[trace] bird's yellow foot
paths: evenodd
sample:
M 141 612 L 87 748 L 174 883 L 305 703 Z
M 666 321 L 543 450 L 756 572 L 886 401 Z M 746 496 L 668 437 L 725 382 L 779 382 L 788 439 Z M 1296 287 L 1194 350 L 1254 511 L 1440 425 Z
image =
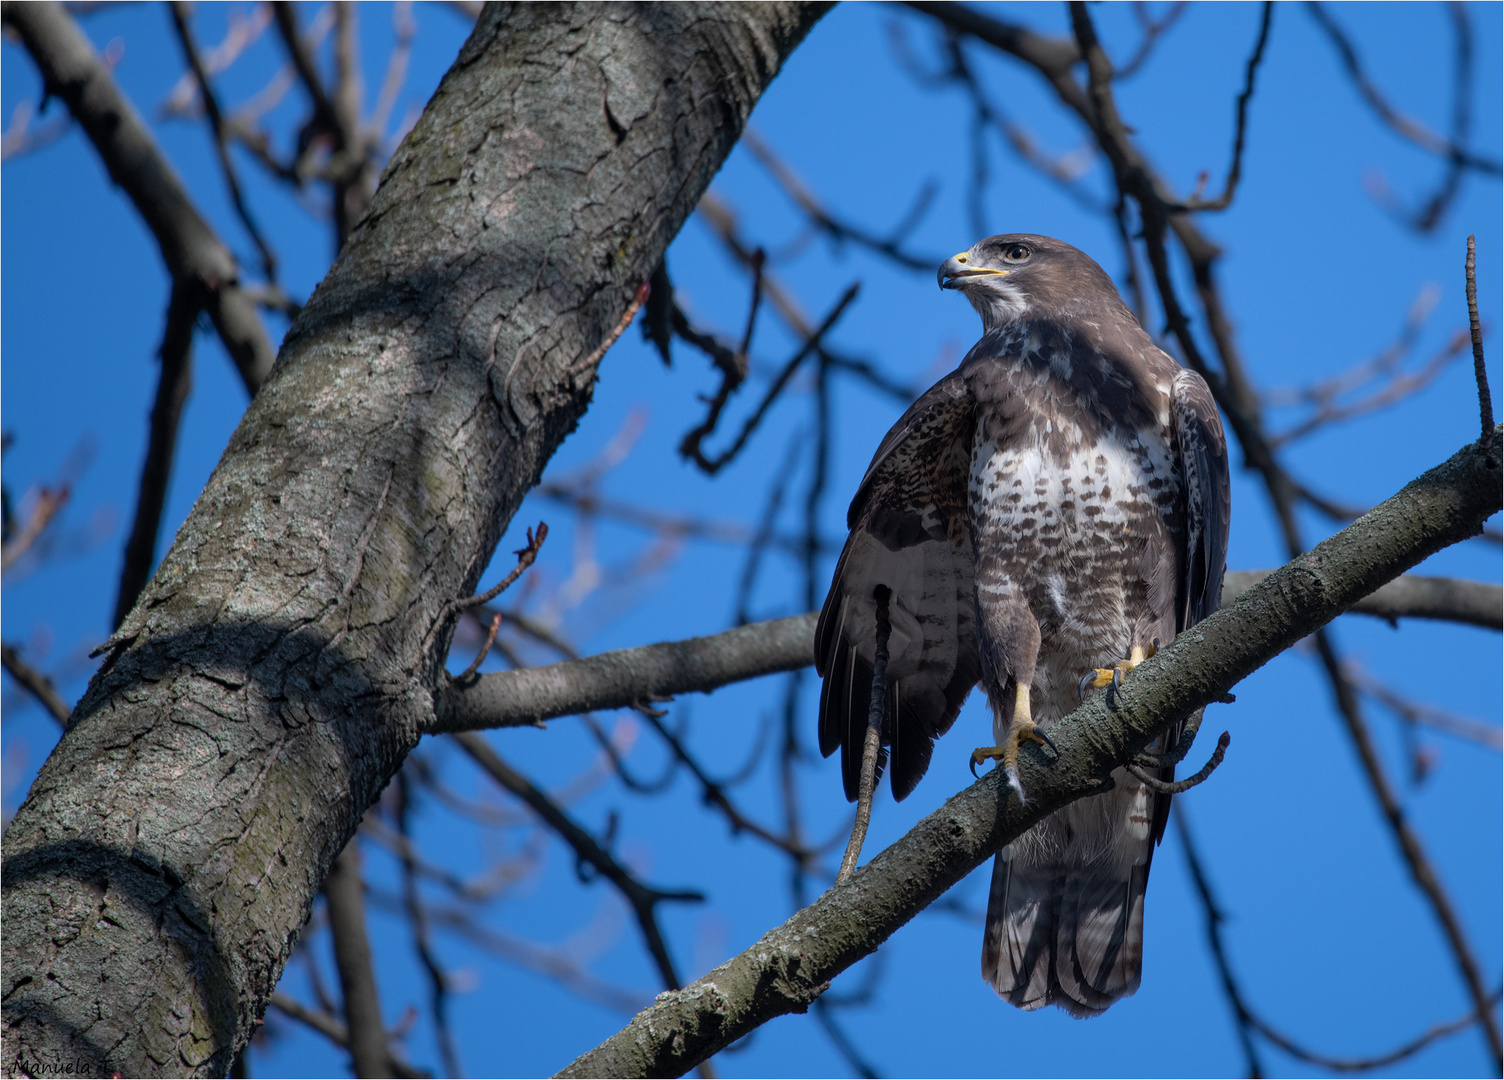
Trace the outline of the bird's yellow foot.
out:
M 1025 799 L 1017 768 L 1017 758 L 1021 745 L 1027 741 L 1045 745 L 1058 756 L 1058 750 L 1043 728 L 1033 722 L 1030 713 L 1027 689 L 1023 688 L 1019 692 L 1007 733 L 1001 745 L 975 748 L 971 756 L 972 775 L 977 776 L 977 766 L 990 759 L 1000 761 L 1010 786 L 1018 793 L 1021 801 Z
M 1091 669 L 1080 681 L 1078 691 L 1080 699 L 1084 700 L 1088 690 L 1120 685 L 1123 677 L 1143 662 L 1157 653 L 1159 643 L 1156 637 L 1147 648 L 1134 645 L 1128 658 L 1118 661 L 1110 668 Z

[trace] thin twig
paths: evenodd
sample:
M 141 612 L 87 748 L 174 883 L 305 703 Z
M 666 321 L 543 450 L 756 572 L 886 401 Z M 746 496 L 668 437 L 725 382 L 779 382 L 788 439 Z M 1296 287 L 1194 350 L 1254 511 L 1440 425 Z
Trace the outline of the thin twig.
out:
M 490 602 L 512 585 L 534 562 L 548 534 L 548 524 L 540 521 L 535 534 L 531 527 L 526 530 L 526 547 L 516 550 L 517 564 L 502 581 L 484 593 L 452 601 L 447 605 L 439 622 L 456 613 Z
M 267 1001 L 269 1005 L 290 1018 L 299 1021 L 338 1045 L 348 1048 L 349 1040 L 345 1026 L 337 1018 L 327 1011 L 310 1009 L 289 995 L 281 992 L 274 992 Z M 431 1077 L 431 1073 L 417 1068 L 395 1054 L 390 1054 L 388 1061 L 390 1071 L 395 1077 L 420 1079 Z
M 1146 13 L 1147 4 L 1135 3 L 1132 10 L 1144 33 L 1139 48 L 1127 62 L 1117 67 L 1115 78 L 1120 82 L 1130 78 L 1140 70 L 1150 56 L 1161 35 L 1173 26 L 1190 6 L 1188 0 L 1177 0 L 1160 19 L 1155 20 Z
M 1347 676 L 1359 691 L 1379 702 L 1407 723 L 1421 725 L 1498 750 L 1504 750 L 1504 734 L 1498 726 L 1456 715 L 1426 704 L 1412 701 L 1371 675 L 1354 661 L 1349 661 L 1343 666 Z
M 632 300 L 623 314 L 607 335 L 597 347 L 581 361 L 570 367 L 569 374 L 574 375 L 593 370 L 611 347 L 631 323 L 638 310 L 648 298 L 650 290 L 650 281 L 644 281 L 635 290 Z
M 752 127 L 743 130 L 742 141 L 788 196 L 817 228 L 836 241 L 849 241 L 883 256 L 908 269 L 930 272 L 941 260 L 932 256 L 916 255 L 903 251 L 901 246 L 905 236 L 917 223 L 919 214 L 911 210 L 891 237 L 880 238 L 857 226 L 838 220 L 827 211 L 793 171 L 772 149 Z M 928 200 L 921 198 L 915 208 L 922 211 Z
M 658 968 L 661 978 L 670 990 L 682 985 L 657 922 L 656 906 L 663 901 L 704 902 L 703 894 L 691 890 L 664 891 L 643 884 L 602 847 L 590 833 L 576 823 L 542 791 L 508 765 L 481 736 L 473 733 L 458 733 L 454 738 L 478 766 L 500 784 L 530 806 L 574 851 L 580 861 L 591 866 L 616 886 L 635 912 L 646 945 Z
M 735 622 L 739 627 L 753 622 L 750 613 L 752 600 L 765 552 L 774 540 L 776 524 L 803 446 L 804 438 L 802 433 L 796 433 L 790 442 L 781 465 L 775 473 L 757 529 L 749 545 L 745 564 L 739 581 L 735 609 Z
M 502 612 L 496 612 L 491 619 L 487 633 L 473 661 L 460 675 L 454 677 L 455 682 L 465 682 L 477 672 L 481 664 L 489 653 L 496 639 L 503 617 Z
M 38 489 L 34 504 L 25 522 L 0 549 L 0 572 L 7 572 L 14 568 L 25 554 L 30 551 L 56 516 L 67 503 L 71 495 L 71 485 L 63 484 L 54 489 L 45 487 Z
M 1246 64 L 1244 88 L 1237 101 L 1235 133 L 1231 164 L 1222 196 L 1212 200 L 1204 200 L 1194 197 L 1179 206 L 1169 207 L 1171 211 L 1187 210 L 1191 211 L 1222 210 L 1231 205 L 1242 173 L 1242 163 L 1245 141 L 1248 105 L 1254 93 L 1256 74 L 1261 63 L 1269 35 L 1274 7 L 1272 0 L 1266 0 L 1255 47 Z
M 1222 984 L 1224 994 L 1233 1010 L 1239 1039 L 1247 1065 L 1247 1076 L 1256 1078 L 1265 1075 L 1253 1036 L 1252 1014 L 1245 1003 L 1241 989 L 1233 972 L 1222 937 L 1222 927 L 1225 917 L 1213 894 L 1190 831 L 1185 807 L 1179 806 L 1174 816 L 1189 870 L 1204 912 L 1207 941 Z
M 1338 1058 L 1305 1048 L 1269 1025 L 1257 1015 L 1249 1013 L 1249 1022 L 1259 1034 L 1289 1055 L 1307 1063 L 1339 1073 L 1368 1072 L 1389 1066 L 1413 1056 L 1440 1039 L 1456 1034 L 1479 1022 L 1479 1014 L 1469 1013 L 1449 1021 L 1437 1023 L 1419 1036 L 1388 1052 L 1364 1058 Z M 1489 1000 L 1489 1009 L 1497 1007 L 1502 993 L 1497 988 Z
M 1313 635 L 1315 646 L 1333 689 L 1337 711 L 1346 723 L 1365 774 L 1414 881 L 1428 900 L 1448 942 L 1496 1062 L 1504 1062 L 1504 1049 L 1478 963 L 1468 942 L 1459 917 L 1389 781 L 1384 772 L 1354 689 L 1348 680 L 1328 634 L 1323 630 Z
M 1179 781 L 1167 782 L 1154 777 L 1136 765 L 1131 763 L 1125 766 L 1126 770 L 1145 786 L 1160 794 L 1169 795 L 1181 794 L 1203 783 L 1221 764 L 1230 741 L 1229 732 L 1224 732 L 1220 737 L 1210 759 L 1197 773 L 1190 777 Z
M 1384 123 L 1393 131 L 1422 149 L 1439 157 L 1458 162 L 1470 169 L 1496 176 L 1504 175 L 1504 164 L 1477 154 L 1431 131 L 1393 108 L 1365 73 L 1355 47 L 1322 4 L 1309 1 L 1306 6 L 1339 53 L 1342 62 L 1359 93 Z
M 438 1043 L 447 1077 L 463 1076 L 448 1013 L 449 979 L 439 962 L 430 940 L 426 910 L 418 890 L 417 871 L 410 843 L 411 791 L 406 773 L 399 771 L 396 780 L 397 799 L 396 818 L 398 831 L 409 843 L 400 855 L 404 912 L 412 934 L 414 948 L 429 980 L 431 1009 Z
M 50 678 L 21 659 L 14 647 L 8 644 L 0 644 L 0 660 L 5 670 L 40 702 L 59 724 L 66 725 L 72 711 L 57 692 Z
M 779 394 L 805 359 L 817 351 L 825 335 L 833 328 L 860 290 L 860 283 L 854 283 L 845 292 L 820 325 L 788 362 L 782 368 L 766 392 L 762 400 L 747 419 L 732 444 L 720 454 L 707 458 L 701 447 L 702 440 L 714 431 L 714 416 L 686 435 L 680 446 L 681 455 L 690 458 L 706 473 L 713 476 L 733 460 L 744 447 Z
M 869 825 L 876 784 L 876 774 L 881 743 L 881 735 L 887 711 L 887 670 L 889 637 L 891 632 L 889 613 L 890 589 L 885 585 L 877 585 L 873 593 L 876 603 L 875 648 L 868 720 L 864 737 L 856 818 L 836 879 L 836 885 L 843 884 L 854 873 Z
M 1482 429 L 1481 440 L 1485 449 L 1491 445 L 1495 426 L 1489 386 L 1487 378 L 1477 297 L 1475 257 L 1475 236 L 1470 234 L 1467 240 L 1467 254 L 1465 264 L 1466 286 L 1466 298 L 1469 316 L 1470 333 Z
M 169 5 L 174 26 L 187 63 L 197 83 L 214 139 L 216 154 L 237 214 L 261 257 L 263 272 L 269 284 L 275 285 L 277 278 L 277 259 L 246 200 L 229 150 L 230 134 L 217 98 L 213 91 L 208 72 L 189 25 L 189 5 L 181 0 L 175 0 Z
M 780 836 L 748 817 L 738 809 L 726 794 L 727 783 L 714 780 L 684 745 L 682 740 L 667 730 L 659 717 L 647 713 L 645 720 L 666 742 L 675 756 L 692 774 L 701 788 L 703 802 L 720 810 L 726 818 L 734 835 L 745 832 L 786 853 L 800 865 L 811 862 L 817 852 L 804 846 L 795 834 Z

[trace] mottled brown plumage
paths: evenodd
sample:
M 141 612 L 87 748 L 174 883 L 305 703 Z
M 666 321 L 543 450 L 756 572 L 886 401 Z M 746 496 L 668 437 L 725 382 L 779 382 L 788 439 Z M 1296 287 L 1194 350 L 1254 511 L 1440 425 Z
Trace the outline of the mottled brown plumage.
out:
M 983 318 L 984 335 L 957 369 L 921 396 L 884 438 L 850 507 L 850 532 L 818 625 L 815 657 L 824 680 L 819 731 L 822 754 L 840 751 L 847 799 L 855 799 L 872 673 L 875 585 L 892 588 L 888 710 L 883 736 L 893 794 L 904 798 L 928 769 L 934 739 L 949 728 L 972 687 L 980 680 L 993 709 L 995 741 L 1016 739 L 1029 714 L 1044 729 L 1077 706 L 1081 676 L 1173 637 L 1217 609 L 1225 565 L 1229 504 L 1226 444 L 1209 388 L 1153 344 L 1095 261 L 1065 243 L 1031 234 L 985 239 L 941 267 L 941 284 L 964 292 Z M 1077 1015 L 1094 1015 L 1137 988 L 1141 972 L 1143 900 L 1153 847 L 1163 833 L 1170 802 L 1119 770 L 1114 790 L 1059 810 L 997 854 L 982 956 L 983 975 L 1003 998 L 1027 1010 L 1055 1002 Z

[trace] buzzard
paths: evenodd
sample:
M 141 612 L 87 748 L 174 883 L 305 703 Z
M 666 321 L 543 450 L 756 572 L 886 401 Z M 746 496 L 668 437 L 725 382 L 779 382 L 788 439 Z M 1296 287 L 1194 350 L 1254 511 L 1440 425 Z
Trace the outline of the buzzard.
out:
M 984 239 L 940 266 L 940 287 L 962 291 L 982 317 L 983 335 L 959 366 L 916 400 L 883 439 L 849 508 L 849 534 L 818 623 L 815 657 L 824 681 L 818 732 L 823 755 L 840 750 L 847 799 L 856 799 L 871 689 L 877 586 L 891 589 L 887 711 L 881 732 L 893 797 L 907 797 L 929 766 L 934 739 L 948 730 L 973 686 L 980 682 L 993 712 L 994 747 L 979 748 L 971 760 L 997 759 L 1022 799 L 1015 760 L 1022 741 L 1046 741 L 1049 725 L 1074 709 L 1088 689 L 1107 685 L 1219 606 L 1229 525 L 1229 480 L 1225 437 L 1208 385 L 1153 344 L 1097 263 L 1076 248 L 1049 237 L 1016 233 Z M 1002 998 L 1025 1010 L 1055 1003 L 1078 1017 L 1099 1014 L 1140 983 L 1144 894 L 1154 846 L 1163 835 L 1170 801 L 1118 769 L 1114 789 L 1058 810 L 1001 850 L 995 857 L 982 954 L 982 975 Z

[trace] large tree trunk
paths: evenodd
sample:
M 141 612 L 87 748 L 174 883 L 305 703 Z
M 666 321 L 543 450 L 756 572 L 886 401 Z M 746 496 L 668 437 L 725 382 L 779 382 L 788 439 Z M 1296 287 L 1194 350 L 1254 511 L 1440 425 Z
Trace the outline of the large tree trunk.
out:
M 387 171 L 369 214 L 289 333 L 277 361 L 160 569 L 110 643 L 108 656 L 4 838 L 4 1072 L 225 1075 L 271 992 L 332 860 L 432 718 L 449 634 L 445 604 L 472 591 L 513 511 L 589 402 L 596 353 L 738 137 L 755 101 L 825 5 L 782 3 L 750 5 L 491 6 Z

